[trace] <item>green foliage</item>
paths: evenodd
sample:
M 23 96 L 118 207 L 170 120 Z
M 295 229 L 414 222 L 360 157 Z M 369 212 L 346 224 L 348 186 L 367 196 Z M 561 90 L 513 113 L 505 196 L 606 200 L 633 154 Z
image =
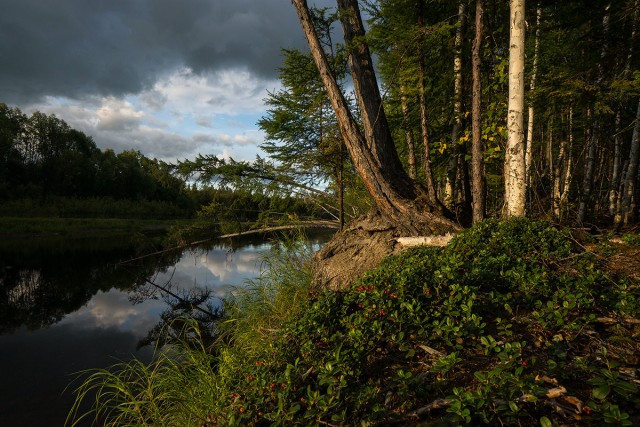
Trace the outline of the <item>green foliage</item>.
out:
M 139 152 L 130 150 L 116 154 L 113 150 L 100 151 L 91 137 L 70 127 L 67 123 L 53 115 L 48 116 L 38 111 L 27 117 L 18 108 L 10 108 L 0 102 L 0 199 L 4 204 L 2 213 L 17 216 L 31 216 L 31 211 L 24 212 L 19 208 L 21 203 L 35 202 L 44 211 L 39 215 L 57 215 L 46 210 L 60 210 L 60 200 L 65 199 L 62 209 L 74 209 L 73 204 L 80 205 L 80 210 L 89 210 L 87 216 L 96 216 L 95 209 L 98 199 L 106 205 L 110 202 L 127 200 L 133 205 L 137 202 L 158 202 L 158 215 L 167 217 L 166 204 L 174 211 L 168 216 L 175 216 L 175 211 L 181 211 L 179 215 L 188 216 L 192 213 L 193 207 L 184 180 L 174 175 L 174 167 L 160 160 L 147 158 Z M 18 203 L 11 211 L 12 203 Z
M 622 237 L 622 241 L 630 245 L 636 246 L 640 246 L 640 235 L 638 234 L 627 234 L 623 236 Z
M 415 248 L 387 260 L 343 291 L 311 292 L 307 298 L 301 298 L 308 276 L 296 277 L 288 262 L 271 268 L 273 278 L 228 301 L 229 319 L 219 327 L 230 334 L 216 348 L 216 370 L 205 396 L 217 395 L 198 411 L 202 425 L 374 425 L 378 423 L 407 423 L 416 419 L 415 410 L 439 425 L 550 425 L 565 423 L 546 396 L 559 384 L 567 388 L 567 394 L 582 402 L 575 415 L 569 415 L 571 423 L 627 425 L 638 421 L 638 390 L 620 368 L 621 353 L 614 359 L 608 355 L 624 347 L 613 339 L 626 342 L 628 355 L 639 349 L 631 338 L 632 331 L 623 324 L 603 328 L 597 317 L 639 316 L 638 285 L 597 270 L 593 256 L 581 250 L 566 232 L 556 230 L 547 223 L 516 219 L 506 222 L 486 221 L 457 236 L 446 248 Z M 181 403 L 164 407 L 163 416 L 181 410 Z M 153 425 L 175 425 L 159 419 Z M 153 403 L 168 401 L 160 395 Z M 185 400 L 193 393 L 185 390 Z

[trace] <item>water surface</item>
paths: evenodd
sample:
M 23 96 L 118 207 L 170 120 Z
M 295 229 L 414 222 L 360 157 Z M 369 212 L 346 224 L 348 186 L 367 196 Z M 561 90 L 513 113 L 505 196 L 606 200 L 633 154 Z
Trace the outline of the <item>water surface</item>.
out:
M 196 287 L 206 287 L 214 297 L 222 297 L 230 286 L 238 286 L 259 274 L 264 256 L 272 245 L 264 241 L 250 241 L 210 244 L 184 250 L 167 252 L 130 261 L 138 256 L 140 249 L 135 243 L 120 238 L 116 241 L 74 243 L 59 247 L 48 244 L 18 245 L 0 244 L 0 426 L 20 426 L 25 427 L 62 426 L 74 395 L 66 389 L 74 373 L 87 369 L 110 366 L 118 361 L 127 361 L 134 357 L 149 361 L 153 352 L 149 346 L 137 349 L 139 343 L 160 320 L 160 316 L 168 307 L 163 293 L 144 285 L 146 280 L 169 287 L 176 293 L 185 293 Z

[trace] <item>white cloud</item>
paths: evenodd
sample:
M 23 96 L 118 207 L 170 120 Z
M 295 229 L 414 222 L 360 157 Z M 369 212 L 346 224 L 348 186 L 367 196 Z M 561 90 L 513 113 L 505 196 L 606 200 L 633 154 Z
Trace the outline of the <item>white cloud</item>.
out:
M 193 158 L 199 154 L 222 154 L 238 160 L 250 160 L 254 159 L 264 138 L 263 132 L 257 129 L 256 123 L 265 109 L 263 101 L 269 87 L 276 83 L 260 79 L 243 70 L 228 70 L 207 74 L 195 74 L 191 70 L 182 68 L 161 79 L 151 88 L 139 94 L 122 97 L 89 97 L 81 99 L 72 99 L 48 97 L 44 102 L 23 108 L 25 112 L 41 111 L 48 114 L 55 114 L 75 128 L 91 136 L 101 149 L 109 148 L 119 152 L 129 149 L 137 150 L 149 157 L 154 157 L 170 162 L 187 158 Z
M 175 111 L 181 114 L 187 114 L 208 112 L 206 118 L 213 114 L 220 115 L 258 114 L 265 110 L 263 99 L 266 97 L 268 89 L 278 85 L 276 81 L 263 80 L 253 75 L 246 69 L 229 69 L 221 70 L 207 74 L 197 74 L 187 68 L 183 68 L 158 81 L 150 91 L 161 95 L 171 107 Z M 203 116 L 197 116 L 198 120 L 202 120 Z
M 99 130 L 114 131 L 128 131 L 139 128 L 140 124 L 147 114 L 142 111 L 136 110 L 132 104 L 125 100 L 110 97 L 105 99 L 102 106 L 95 112 L 98 119 L 98 124 L 96 128 Z

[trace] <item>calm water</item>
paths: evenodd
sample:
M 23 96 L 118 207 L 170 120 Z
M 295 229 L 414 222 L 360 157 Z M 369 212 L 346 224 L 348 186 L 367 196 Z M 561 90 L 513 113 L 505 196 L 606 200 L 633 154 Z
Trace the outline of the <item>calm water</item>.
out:
M 229 286 L 238 286 L 260 273 L 263 256 L 270 250 L 270 244 L 259 241 L 247 241 L 233 245 L 215 244 L 128 261 L 136 257 L 140 250 L 138 243 L 120 240 L 114 241 L 56 244 L 46 243 L 24 246 L 1 244 L 0 249 L 0 426 L 20 426 L 25 427 L 62 426 L 74 395 L 64 390 L 74 373 L 86 369 L 106 366 L 135 357 L 148 361 L 152 355 L 149 345 L 137 350 L 138 344 L 160 320 L 160 315 L 169 307 L 160 293 L 150 294 L 150 286 L 142 286 L 146 279 L 158 284 L 171 286 L 172 290 L 180 294 L 196 287 L 206 287 L 214 298 L 224 295 Z M 320 238 L 313 243 L 319 247 Z

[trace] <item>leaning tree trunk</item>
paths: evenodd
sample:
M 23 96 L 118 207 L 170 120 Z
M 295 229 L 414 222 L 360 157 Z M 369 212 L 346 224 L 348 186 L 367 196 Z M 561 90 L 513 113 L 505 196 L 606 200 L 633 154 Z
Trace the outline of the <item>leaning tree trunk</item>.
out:
M 524 46 L 525 37 L 524 0 L 510 0 L 510 37 L 509 70 L 508 129 L 508 137 L 505 158 L 505 168 L 504 172 L 505 186 L 506 217 L 525 216 L 526 197 L 525 162 L 525 155 L 523 121 L 524 91 L 524 65 L 525 61 Z
M 481 60 L 481 47 L 483 32 L 484 0 L 476 0 L 475 33 L 472 49 L 472 202 L 473 222 L 476 223 L 484 219 L 486 209 L 485 204 L 486 200 L 485 196 L 484 173 L 484 146 L 481 136 L 481 78 L 480 74 Z
M 339 127 L 356 169 L 380 212 L 393 221 L 399 229 L 412 234 L 439 233 L 460 229 L 455 223 L 443 216 L 444 211 L 442 206 L 430 202 L 427 192 L 407 175 L 398 156 L 387 121 L 369 50 L 365 42 L 365 33 L 357 0 L 337 0 L 338 6 L 341 12 L 340 17 L 344 33 L 344 38 L 349 50 L 349 61 L 356 96 L 361 114 L 362 131 L 350 112 L 348 104 L 337 83 L 313 25 L 306 0 L 292 0 L 315 62 L 319 71 L 336 115 Z

